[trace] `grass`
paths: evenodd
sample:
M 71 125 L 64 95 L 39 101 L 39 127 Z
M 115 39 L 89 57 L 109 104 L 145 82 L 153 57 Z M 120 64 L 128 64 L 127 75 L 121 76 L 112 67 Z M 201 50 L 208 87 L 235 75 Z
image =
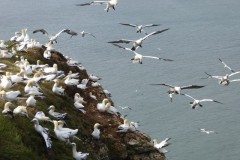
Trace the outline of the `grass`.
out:
M 49 158 L 50 151 L 46 149 L 44 141 L 40 134 L 36 132 L 31 121 L 34 117 L 37 111 L 43 111 L 48 116 L 50 116 L 47 109 L 51 105 L 55 105 L 56 112 L 67 113 L 67 117 L 65 120 L 68 125 L 67 128 L 77 129 L 79 130 L 77 136 L 82 140 L 70 140 L 77 144 L 77 150 L 83 152 L 90 153 L 87 160 L 106 159 L 110 159 L 114 160 L 123 159 L 131 159 L 130 155 L 138 154 L 135 148 L 127 150 L 127 142 L 124 141 L 125 134 L 120 135 L 116 131 L 117 126 L 122 122 L 122 119 L 107 113 L 100 113 L 96 108 L 97 103 L 99 103 L 106 97 L 101 87 L 95 88 L 89 85 L 87 89 L 83 91 L 73 86 L 66 86 L 62 78 L 61 83 L 65 89 L 65 95 L 61 96 L 55 95 L 52 91 L 53 82 L 42 82 L 39 84 L 44 94 L 45 98 L 36 97 L 37 102 L 35 107 L 27 107 L 29 118 L 20 116 L 15 116 L 14 118 L 6 117 L 0 114 L 0 159 L 9 160 L 45 160 L 49 159 L 66 160 L 72 160 L 72 147 L 69 145 L 56 139 L 53 130 L 53 124 L 49 122 L 40 122 L 41 126 L 48 128 L 52 138 L 52 151 L 54 154 L 53 158 Z M 71 67 L 66 64 L 66 59 L 58 52 L 54 53 L 52 59 L 48 60 L 43 58 L 43 49 L 32 48 L 25 52 L 19 52 L 10 59 L 0 59 L 0 63 L 4 63 L 9 66 L 4 70 L 15 74 L 21 70 L 13 64 L 15 61 L 19 60 L 21 56 L 29 60 L 30 64 L 35 64 L 38 59 L 44 64 L 48 63 L 50 67 L 55 63 L 57 63 L 60 70 L 63 70 L 66 74 L 71 70 L 74 72 L 80 72 L 79 80 L 81 80 L 88 77 L 87 72 L 79 70 L 77 67 Z M 88 102 L 85 105 L 86 115 L 80 112 L 73 106 L 73 95 L 78 92 Z M 100 140 L 93 140 L 91 133 L 93 130 L 93 125 L 97 122 L 104 126 L 101 130 L 101 136 Z M 18 90 L 21 92 L 21 96 L 24 96 L 24 83 L 20 83 L 7 90 Z M 26 105 L 26 99 L 13 101 L 14 106 Z M 96 102 L 89 97 L 89 92 L 91 92 L 98 96 L 98 100 Z M 5 103 L 5 101 L 0 100 L 0 111 L 2 110 Z M 140 133 L 134 133 L 133 137 L 139 137 L 144 136 Z M 1 74 L 5 74 L 3 71 Z

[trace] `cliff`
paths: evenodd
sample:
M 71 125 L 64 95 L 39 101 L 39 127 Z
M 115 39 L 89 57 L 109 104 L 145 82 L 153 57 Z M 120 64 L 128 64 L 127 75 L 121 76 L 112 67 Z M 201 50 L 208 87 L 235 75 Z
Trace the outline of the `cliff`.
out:
M 49 131 L 52 136 L 52 149 L 48 150 L 46 149 L 45 144 L 42 138 L 35 130 L 31 121 L 37 111 L 42 111 L 49 117 L 47 108 L 51 105 L 55 106 L 57 111 L 62 112 L 67 112 L 68 116 L 65 120 L 69 128 L 79 129 L 77 136 L 82 140 L 73 140 L 77 145 L 77 150 L 85 153 L 89 153 L 88 160 L 156 160 L 164 160 L 165 156 L 153 147 L 150 137 L 145 134 L 138 131 L 134 132 L 120 133 L 116 132 L 119 125 L 123 123 L 123 119 L 118 116 L 107 113 L 100 113 L 95 106 L 105 98 L 107 98 L 111 101 L 105 94 L 102 87 L 92 87 L 89 80 L 87 89 L 83 91 L 75 86 L 68 86 L 64 84 L 62 78 L 61 84 L 65 89 L 65 93 L 62 97 L 57 95 L 52 92 L 52 87 L 54 82 L 43 81 L 39 84 L 45 97 L 43 98 L 37 97 L 37 103 L 35 107 L 27 107 L 29 118 L 21 116 L 16 116 L 13 118 L 7 117 L 0 114 L 0 159 L 8 160 L 12 160 L 16 159 L 21 160 L 44 160 L 48 159 L 65 160 L 72 160 L 72 147 L 69 145 L 54 138 L 53 124 L 46 122 L 40 122 L 41 125 L 49 129 Z M 64 71 L 66 76 L 70 70 L 74 73 L 79 71 L 79 81 L 88 77 L 86 70 L 81 70 L 76 66 L 70 66 L 67 64 L 67 60 L 60 52 L 52 52 L 52 57 L 50 60 L 43 58 L 44 48 L 33 48 L 26 51 L 28 52 L 17 52 L 16 55 L 9 59 L 0 59 L 0 62 L 8 65 L 7 69 L 2 69 L 1 74 L 4 75 L 7 70 L 15 74 L 19 72 L 19 69 L 13 64 L 21 56 L 27 59 L 32 64 L 36 64 L 36 60 L 40 60 L 42 64 L 49 64 L 51 67 L 55 62 L 58 66 L 58 69 Z M 86 114 L 80 113 L 73 105 L 73 98 L 75 93 L 79 93 L 87 103 L 85 105 Z M 101 136 L 99 140 L 93 139 L 91 135 L 95 123 L 99 123 L 102 124 L 101 131 Z M 24 83 L 19 83 L 11 88 L 11 90 L 21 90 L 21 96 L 24 96 Z M 12 102 L 15 106 L 26 105 L 26 99 L 20 99 Z M 89 97 L 89 92 L 91 92 L 97 96 L 97 100 L 94 100 Z M 5 101 L 1 99 L 0 102 L 0 110 L 2 111 Z

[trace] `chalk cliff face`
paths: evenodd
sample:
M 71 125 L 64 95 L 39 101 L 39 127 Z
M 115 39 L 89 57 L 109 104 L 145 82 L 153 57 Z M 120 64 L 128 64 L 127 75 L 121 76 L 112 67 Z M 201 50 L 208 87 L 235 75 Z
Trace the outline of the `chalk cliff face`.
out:
M 42 81 L 39 85 L 46 98 L 41 98 L 37 97 L 37 103 L 35 107 L 27 107 L 29 118 L 25 117 L 17 116 L 13 118 L 7 117 L 0 115 L 0 155 L 3 159 L 46 160 L 44 159 L 68 160 L 72 160 L 72 146 L 54 138 L 53 124 L 48 122 L 40 122 L 41 125 L 49 129 L 50 134 L 52 135 L 52 148 L 47 150 L 44 142 L 41 136 L 34 130 L 33 123 L 30 122 L 37 111 L 43 111 L 46 115 L 50 117 L 47 110 L 50 105 L 54 105 L 59 112 L 67 112 L 68 114 L 65 120 L 69 128 L 79 129 L 77 136 L 81 139 L 80 141 L 76 139 L 70 140 L 77 144 L 77 151 L 90 154 L 87 159 L 92 160 L 164 160 L 165 156 L 156 149 L 154 148 L 150 138 L 145 134 L 139 131 L 123 133 L 116 132 L 119 125 L 123 123 L 123 119 L 116 115 L 108 113 L 102 113 L 98 111 L 96 107 L 98 103 L 101 103 L 104 98 L 107 98 L 113 103 L 109 97 L 104 93 L 102 87 L 91 87 L 91 79 L 87 85 L 87 89 L 83 90 L 80 89 L 75 86 L 68 86 L 64 84 L 64 79 L 60 79 L 61 84 L 65 90 L 65 94 L 62 96 L 55 95 L 52 91 L 53 82 Z M 67 60 L 60 52 L 52 52 L 52 56 L 50 60 L 43 58 L 44 49 L 40 48 L 32 48 L 25 52 L 18 52 L 17 56 L 27 58 L 30 64 L 36 64 L 36 60 L 40 60 L 42 64 L 47 64 L 51 67 L 55 62 L 58 66 L 58 69 L 64 71 L 66 76 L 70 70 L 74 73 L 78 72 L 80 83 L 82 79 L 89 78 L 88 73 L 76 66 L 70 66 L 67 64 Z M 83 97 L 86 102 L 85 107 L 86 115 L 76 109 L 73 104 L 74 103 L 73 98 L 75 93 L 79 93 Z M 0 74 L 5 74 L 5 71 L 10 71 L 14 73 L 20 72 L 15 66 L 14 62 L 20 59 L 15 56 L 10 59 L 0 59 L 0 63 L 4 63 L 9 66 Z M 98 123 L 102 125 L 100 128 L 101 132 L 99 140 L 93 139 L 91 135 L 95 123 Z M 20 90 L 23 97 L 25 83 L 20 83 L 10 89 L 15 90 Z M 24 98 L 13 102 L 14 106 L 22 105 L 26 105 Z M 96 96 L 97 100 L 90 98 L 89 93 L 91 92 Z M 0 102 L 0 109 L 2 110 L 5 103 L 2 99 Z

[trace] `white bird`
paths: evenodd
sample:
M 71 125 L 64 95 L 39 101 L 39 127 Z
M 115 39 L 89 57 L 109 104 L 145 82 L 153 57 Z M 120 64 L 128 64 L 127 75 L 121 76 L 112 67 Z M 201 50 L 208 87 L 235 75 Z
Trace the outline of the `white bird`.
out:
M 34 118 L 33 118 L 31 122 L 35 123 L 34 124 L 34 127 L 37 132 L 43 137 L 47 148 L 51 148 L 52 144 L 52 141 L 47 128 L 42 127 L 39 123 L 38 119 Z
M 71 143 L 72 147 L 73 158 L 76 160 L 86 160 L 88 155 L 90 154 L 88 153 L 77 152 L 76 147 L 76 143 Z
M 153 24 L 141 25 L 133 24 L 123 23 L 119 23 L 119 24 L 127 26 L 133 27 L 137 29 L 137 33 L 139 33 L 143 32 L 143 28 L 150 27 L 160 26 L 160 24 Z
M 2 110 L 2 114 L 5 116 L 13 117 L 13 112 L 10 108 L 10 107 L 14 107 L 14 105 L 10 102 L 6 102 L 4 106 L 4 109 Z
M 26 101 L 27 106 L 30 106 L 35 107 L 36 103 L 35 94 L 30 94 L 30 95 Z
M 97 100 L 96 96 L 91 93 L 93 92 L 89 92 L 90 99 L 91 97 L 92 99 Z
M 127 119 L 124 119 L 124 123 L 118 126 L 118 128 L 117 132 L 126 132 L 130 129 L 130 125 Z
M 76 32 L 72 30 L 68 29 L 67 28 L 66 33 L 71 35 L 72 38 L 72 36 L 76 36 L 80 34 L 81 34 L 82 37 L 85 37 L 85 35 L 90 35 L 95 38 L 97 38 L 91 33 L 83 31 L 81 32 Z
M 128 106 L 119 106 L 119 108 L 121 108 L 123 110 L 127 109 L 132 110 L 132 108 Z
M 105 10 L 108 12 L 110 8 L 113 8 L 115 11 L 115 6 L 117 5 L 118 1 L 119 0 L 111 0 L 107 1 L 93 1 L 89 3 L 79 4 L 76 5 L 79 6 L 83 6 L 90 5 L 101 4 L 99 5 L 103 4 L 106 4 L 106 6 Z
M 79 79 L 70 78 L 72 77 L 70 76 L 69 74 L 64 82 L 66 85 L 78 85 L 79 83 Z
M 57 64 L 53 64 L 53 67 L 47 67 L 43 68 L 43 72 L 47 74 L 56 74 L 58 72 L 58 68 Z
M 60 85 L 60 83 L 58 79 L 53 80 L 55 81 L 54 86 L 53 84 L 52 90 L 55 94 L 60 95 L 64 95 L 64 90 L 65 90 L 62 86 L 58 86 Z
M 17 106 L 13 111 L 13 115 L 16 116 L 14 115 L 19 115 L 28 117 L 27 107 L 25 106 Z
M 110 104 L 112 103 L 107 102 L 109 103 L 106 103 L 105 107 L 106 107 L 105 111 L 111 114 L 119 115 L 120 114 L 115 107 Z
M 58 139 L 65 142 L 70 143 L 70 138 L 75 136 L 77 134 L 78 130 L 78 129 L 73 130 L 71 129 L 65 128 L 68 130 L 63 129 L 62 126 L 60 126 L 59 122 L 55 120 L 53 120 L 54 128 L 54 132 Z
M 229 82 L 239 81 L 237 80 L 230 80 L 229 78 L 232 76 L 240 73 L 240 71 L 236 72 L 230 74 L 226 74 L 225 76 L 215 76 L 211 75 L 206 72 L 204 73 L 207 74 L 208 78 L 207 76 L 208 79 L 209 77 L 214 78 L 219 80 L 219 84 L 221 84 L 227 86 L 231 83 Z M 206 78 L 202 78 L 202 79 L 206 79 Z
M 80 111 L 84 114 L 87 112 L 84 110 L 85 106 L 83 105 L 81 100 L 78 100 L 74 102 L 74 107 Z
M 97 109 L 101 112 L 105 112 L 106 110 L 106 104 L 109 100 L 106 98 L 104 98 L 101 103 L 98 103 L 97 105 Z
M 34 117 L 35 118 L 39 120 L 40 121 L 45 121 L 54 122 L 48 117 L 46 117 L 44 112 L 43 111 L 40 111 L 36 112 L 36 113 Z
M 86 100 L 85 102 L 83 98 L 79 93 L 75 93 L 74 98 L 74 102 L 78 101 L 80 103 L 85 104 L 86 102 Z
M 8 89 L 12 87 L 14 83 L 11 81 L 11 77 L 9 76 L 3 76 L 1 79 L 0 87 L 4 89 Z
M 208 134 L 216 133 L 218 132 L 206 130 L 205 128 L 201 128 L 200 131 L 200 132 Z
M 70 71 L 69 71 L 67 76 L 71 78 L 76 78 L 74 79 L 79 78 L 79 73 L 78 72 L 76 73 L 72 73 L 71 69 Z
M 193 110 L 194 109 L 198 106 L 200 107 L 204 106 L 200 103 L 202 102 L 214 102 L 222 104 L 224 104 L 220 102 L 212 99 L 204 99 L 198 100 L 187 94 L 182 94 L 181 92 L 181 95 L 183 95 L 192 99 L 193 101 L 194 102 L 190 102 L 190 104 Z
M 99 127 L 102 125 L 98 123 L 95 123 L 94 125 L 94 129 L 92 133 L 90 134 L 92 135 L 94 139 L 100 139 L 100 132 L 101 134 Z
M 0 92 L 0 98 L 8 101 L 13 101 L 21 98 L 17 97 L 20 95 L 20 91 L 19 90 L 15 91 L 9 91 L 7 92 L 3 90 L 1 91 Z
M 142 47 L 142 44 L 144 40 L 153 35 L 155 35 L 163 32 L 169 30 L 169 27 L 168 29 L 164 29 L 159 31 L 155 31 L 143 37 L 136 40 L 121 39 L 121 40 L 107 42 L 110 43 L 121 43 L 130 44 L 128 43 L 133 42 L 131 50 L 135 51 L 138 47 Z
M 172 138 L 167 138 L 165 139 L 159 143 L 158 144 L 156 139 L 153 139 L 153 143 L 154 147 L 158 149 L 161 153 L 167 153 L 168 151 L 164 148 L 170 145 L 171 143 L 168 141 Z
M 24 92 L 28 94 L 42 95 L 44 93 L 40 92 L 40 89 L 35 81 L 31 80 L 33 81 L 28 81 L 28 82 L 24 88 Z
M 38 30 L 34 30 L 33 33 L 33 34 L 38 32 L 42 32 L 41 33 L 48 36 L 49 40 L 49 41 L 52 45 L 54 42 L 57 43 L 57 39 L 61 33 L 65 32 L 67 30 L 65 29 L 64 29 L 60 31 L 56 34 L 54 35 L 50 35 L 46 30 L 42 29 L 36 29 Z
M 62 127 L 64 126 L 65 123 L 66 125 L 65 121 L 60 120 L 56 122 L 58 122 L 58 130 L 62 132 L 65 132 L 69 133 L 69 137 L 72 137 L 76 139 L 80 140 L 82 140 L 75 135 L 78 133 L 78 129 L 74 129 L 66 128 Z
M 77 88 L 79 88 L 83 90 L 85 90 L 87 88 L 87 84 L 89 80 L 90 79 L 82 79 L 81 83 L 77 85 Z
M 98 82 L 96 81 L 101 80 L 101 78 L 96 76 L 92 74 L 89 74 L 89 79 L 95 82 Z
M 153 85 L 160 85 L 170 87 L 168 91 L 169 97 L 171 98 L 171 102 L 172 102 L 173 94 L 180 94 L 181 92 L 181 90 L 188 89 L 198 89 L 206 86 L 198 85 L 193 85 L 179 86 L 175 86 L 168 84 L 160 83 L 162 84 L 150 84 Z
M 102 91 L 107 95 L 105 96 L 111 97 L 111 92 L 105 89 Z
M 55 112 L 55 107 L 56 106 L 52 105 L 48 108 L 49 112 L 48 113 L 53 117 L 59 119 L 57 120 L 64 119 L 66 117 L 67 113 L 63 113 Z
M 223 67 L 229 69 L 232 73 L 236 72 L 231 68 L 224 62 L 219 58 L 219 61 L 225 66 Z
M 91 82 L 91 86 L 94 87 L 98 87 L 102 85 L 98 82 Z
M 160 60 L 169 61 L 174 61 L 170 59 L 159 58 L 161 57 L 149 56 L 145 56 L 136 52 L 136 51 L 129 48 L 126 48 L 119 45 L 113 43 L 114 46 L 121 48 L 125 50 L 130 51 L 136 55 L 131 59 L 133 63 L 137 63 L 142 64 L 142 59 L 144 58 L 148 58 Z
M 6 64 L 2 63 L 0 63 L 0 69 L 6 68 L 8 66 Z

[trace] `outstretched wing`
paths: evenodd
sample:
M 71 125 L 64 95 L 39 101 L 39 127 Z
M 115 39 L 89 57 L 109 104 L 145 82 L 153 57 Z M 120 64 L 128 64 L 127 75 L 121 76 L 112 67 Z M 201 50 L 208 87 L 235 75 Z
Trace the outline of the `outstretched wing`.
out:
M 196 89 L 201 88 L 206 86 L 196 85 L 187 85 L 189 86 L 184 86 L 180 88 L 183 89 Z
M 167 84 L 162 83 L 160 84 L 149 84 L 152 85 L 160 85 L 167 86 L 173 88 L 174 88 L 174 86 Z
M 224 67 L 229 69 L 230 71 L 234 73 L 235 71 L 231 69 L 228 65 L 219 58 L 220 62 L 224 65 Z
M 180 95 L 183 95 L 192 99 L 194 100 L 196 99 L 191 96 L 190 95 L 181 93 Z
M 219 79 L 220 79 L 224 76 L 213 76 L 211 75 L 206 72 L 204 72 L 208 77 L 207 78 L 203 78 L 201 79 L 206 79 L 210 77 L 212 78 Z
M 228 76 L 230 77 L 236 74 L 240 73 L 240 71 L 232 73 Z
M 36 29 L 38 30 L 34 30 L 33 33 L 34 34 L 38 32 L 40 32 L 45 35 L 49 35 L 47 31 L 43 29 Z
M 67 28 L 64 32 L 72 36 L 77 36 L 78 34 L 78 33 L 72 30 L 68 29 Z
M 112 43 L 114 44 L 113 45 L 117 47 L 125 50 L 132 51 L 133 52 L 130 48 L 126 48 L 121 46 L 117 44 Z
M 120 40 L 107 42 L 110 43 L 123 43 L 130 44 L 128 43 L 135 41 L 133 40 L 122 39 Z
M 153 56 L 143 56 L 141 57 L 147 58 L 156 59 L 160 60 L 161 58 Z
M 202 102 L 206 102 L 206 101 L 219 103 L 222 104 L 224 103 L 211 99 L 203 99 L 199 101 Z
M 105 4 L 109 2 L 106 1 L 94 1 L 92 2 L 80 4 L 76 4 L 76 6 L 83 6 L 97 4 Z
M 166 31 L 170 29 L 168 28 L 166 29 L 165 29 L 158 31 L 153 32 L 149 34 L 142 38 L 144 40 L 150 36 L 158 34 Z
M 62 33 L 68 31 L 68 29 L 64 29 L 62 30 L 55 35 L 55 37 L 57 37 Z
M 148 27 L 160 26 L 160 24 L 146 24 L 148 25 L 143 25 L 143 28 Z
M 121 23 L 119 23 L 119 24 L 132 27 L 137 27 L 137 25 L 133 24 Z

